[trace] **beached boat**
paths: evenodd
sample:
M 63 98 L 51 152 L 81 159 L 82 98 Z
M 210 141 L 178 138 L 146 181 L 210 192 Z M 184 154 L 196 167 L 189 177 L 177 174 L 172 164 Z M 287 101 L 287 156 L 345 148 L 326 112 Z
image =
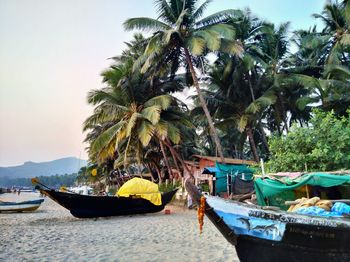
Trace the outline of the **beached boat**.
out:
M 277 210 L 273 208 L 256 206 L 212 196 L 206 196 L 205 214 L 229 242 L 235 246 L 237 254 L 241 262 L 253 262 L 257 261 L 262 262 L 278 261 L 289 262 L 306 261 L 319 262 L 334 261 L 341 262 L 350 261 L 350 219 L 339 217 L 326 218 L 314 216 L 296 214 Z M 196 202 L 198 202 L 200 196 L 195 187 L 190 183 L 186 183 L 186 187 Z
M 148 193 L 144 191 L 143 192 L 146 196 L 137 193 L 127 194 L 124 196 L 105 196 L 83 195 L 72 192 L 62 192 L 51 189 L 42 184 L 34 178 L 33 183 L 37 184 L 36 188 L 43 194 L 48 196 L 62 206 L 69 210 L 72 215 L 79 218 L 90 218 L 127 215 L 159 212 L 172 200 L 178 189 L 164 193 Z M 132 190 L 133 182 L 131 180 L 128 182 Z M 158 191 L 158 185 L 148 181 L 147 182 L 155 185 Z M 156 202 L 152 201 L 152 196 L 155 196 Z M 134 178 L 138 182 L 145 182 L 143 181 L 138 181 Z M 123 184 L 127 187 L 129 185 Z
M 45 199 L 36 199 L 38 200 L 34 200 L 19 202 L 6 202 L 0 201 L 0 212 L 23 212 L 34 211 L 39 208 L 39 207 L 44 200 Z

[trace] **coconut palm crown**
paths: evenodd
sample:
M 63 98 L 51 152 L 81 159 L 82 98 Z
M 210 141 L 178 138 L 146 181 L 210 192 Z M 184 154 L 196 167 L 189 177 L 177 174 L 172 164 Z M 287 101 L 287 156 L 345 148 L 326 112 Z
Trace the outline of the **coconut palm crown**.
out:
M 141 68 L 141 72 L 151 71 L 158 72 L 163 69 L 170 70 L 170 74 L 174 76 L 180 66 L 185 66 L 187 72 L 191 74 L 193 83 L 198 94 L 201 105 L 206 116 L 217 148 L 220 156 L 223 161 L 223 151 L 212 119 L 200 89 L 196 73 L 195 68 L 201 65 L 201 57 L 208 51 L 219 51 L 237 55 L 241 55 L 243 50 L 239 42 L 234 39 L 234 28 L 226 23 L 232 16 L 240 15 L 241 12 L 236 10 L 227 10 L 221 11 L 204 18 L 202 18 L 203 13 L 212 0 L 207 0 L 199 5 L 199 0 L 156 0 L 155 4 L 157 8 L 158 19 L 144 17 L 127 19 L 124 23 L 125 30 L 132 30 L 136 29 L 153 33 L 149 40 L 144 53 L 134 65 L 134 68 Z

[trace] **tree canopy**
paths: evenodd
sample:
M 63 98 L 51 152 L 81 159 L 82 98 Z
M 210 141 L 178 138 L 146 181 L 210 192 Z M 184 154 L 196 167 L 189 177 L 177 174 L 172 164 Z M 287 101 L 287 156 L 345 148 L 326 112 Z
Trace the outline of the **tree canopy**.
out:
M 94 108 L 93 114 L 87 118 L 84 124 L 88 146 L 90 165 L 79 177 L 87 177 L 93 181 L 115 176 L 124 172 L 150 173 L 155 182 L 184 173 L 187 167 L 184 162 L 193 154 L 201 154 L 239 158 L 270 161 L 270 170 L 324 170 L 348 168 L 350 151 L 348 142 L 350 95 L 349 41 L 350 9 L 349 1 L 328 1 L 322 13 L 313 15 L 324 23 L 320 30 L 311 24 L 309 30 L 298 30 L 290 32 L 290 22 L 277 25 L 264 21 L 247 10 L 225 10 L 203 17 L 203 12 L 212 1 L 186 0 L 155 0 L 155 6 L 158 16 L 154 18 L 141 17 L 128 19 L 124 24 L 125 29 L 147 32 L 147 37 L 137 32 L 120 55 L 113 57 L 111 66 L 102 72 L 103 86 L 88 93 L 88 101 Z M 183 103 L 177 96 L 184 90 L 194 87 L 197 93 L 190 97 L 190 104 Z M 292 43 L 296 46 L 296 51 L 292 53 L 290 48 Z M 92 175 L 92 169 L 97 169 L 97 175 Z M 209 54 L 215 59 L 208 59 Z

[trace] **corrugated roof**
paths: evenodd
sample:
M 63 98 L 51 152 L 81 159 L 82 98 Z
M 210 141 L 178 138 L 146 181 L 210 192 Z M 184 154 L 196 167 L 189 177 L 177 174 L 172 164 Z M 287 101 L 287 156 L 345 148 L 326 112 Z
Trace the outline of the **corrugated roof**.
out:
M 252 160 L 232 159 L 234 158 L 224 158 L 226 164 L 240 164 L 255 165 L 258 163 Z M 192 155 L 192 157 L 195 157 L 201 159 L 205 159 L 210 161 L 217 162 L 221 163 L 221 161 L 219 157 L 206 156 L 196 155 Z

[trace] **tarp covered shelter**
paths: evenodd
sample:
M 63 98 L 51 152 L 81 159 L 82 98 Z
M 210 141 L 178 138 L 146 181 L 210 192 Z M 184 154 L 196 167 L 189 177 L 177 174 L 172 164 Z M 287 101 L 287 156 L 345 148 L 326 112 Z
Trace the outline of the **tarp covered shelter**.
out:
M 216 193 L 225 192 L 227 191 L 227 176 L 229 175 L 237 177 L 242 180 L 247 181 L 252 181 L 253 177 L 254 170 L 245 165 L 227 165 L 216 162 L 215 171 L 215 178 L 216 176 L 215 185 L 215 191 Z
M 258 204 L 263 206 L 267 204 L 266 200 L 270 197 L 276 196 L 281 193 L 294 190 L 304 185 L 318 186 L 325 187 L 329 187 L 338 186 L 346 183 L 350 183 L 350 175 L 336 175 L 324 173 L 313 173 L 309 174 L 306 174 L 295 179 L 288 179 L 283 182 L 269 178 L 257 178 L 255 181 L 255 189 L 257 197 Z
M 155 205 L 161 205 L 162 203 L 158 185 L 152 182 L 145 179 L 137 178 L 133 178 L 125 183 L 120 188 L 117 193 L 118 196 L 126 197 L 135 196 L 149 200 L 149 201 Z

